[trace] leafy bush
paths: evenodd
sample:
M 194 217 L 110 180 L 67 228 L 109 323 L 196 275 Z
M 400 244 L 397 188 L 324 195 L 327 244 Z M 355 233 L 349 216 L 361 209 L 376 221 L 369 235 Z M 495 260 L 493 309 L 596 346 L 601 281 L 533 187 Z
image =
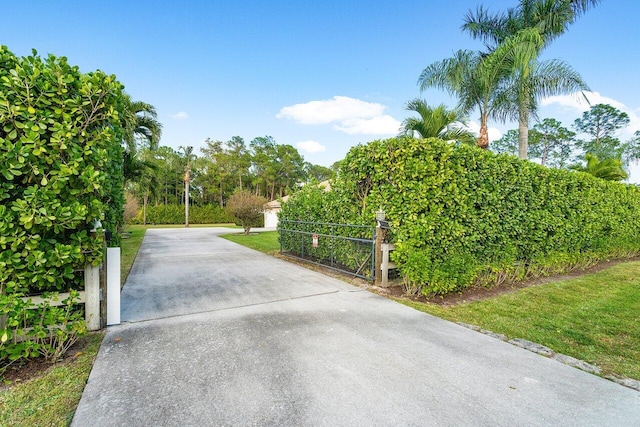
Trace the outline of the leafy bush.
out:
M 372 225 L 376 209 L 383 207 L 393 228 L 396 249 L 391 255 L 402 272 L 408 289 L 418 289 L 426 294 L 443 294 L 477 284 L 486 285 L 585 267 L 604 259 L 631 256 L 640 253 L 640 189 L 634 186 L 604 181 L 582 173 L 549 169 L 505 155 L 498 155 L 472 147 L 456 146 L 437 139 L 418 140 L 402 137 L 356 146 L 349 151 L 329 194 L 307 188 L 293 195 L 283 207 L 280 218 Z
M 235 191 L 228 201 L 227 205 L 227 209 L 230 214 L 234 216 L 243 228 L 245 235 L 249 233 L 251 227 L 255 227 L 264 224 L 264 208 L 268 201 L 264 197 L 258 196 L 246 190 Z
M 233 223 L 236 219 L 229 213 L 225 209 L 215 205 L 207 205 L 203 206 L 189 206 L 189 224 L 210 224 Z M 146 210 L 146 220 L 147 224 L 184 224 L 185 220 L 185 209 L 184 205 L 159 205 L 157 206 L 148 206 Z M 143 221 L 143 211 L 139 210 L 133 223 L 141 224 Z
M 123 191 L 121 142 L 124 135 L 119 113 L 124 111 L 122 85 L 113 77 L 100 72 L 84 74 L 68 64 L 66 58 L 50 55 L 44 60 L 34 51 L 32 56 L 18 58 L 4 46 L 0 46 L 0 218 L 0 309 L 0 337 L 12 336 L 16 326 L 9 321 L 25 309 L 17 297 L 44 291 L 65 291 L 82 288 L 82 277 L 73 273 L 89 263 L 97 264 L 102 257 L 102 239 L 88 232 L 94 219 L 100 219 L 106 229 L 117 231 L 122 222 Z M 37 342 L 29 342 L 18 352 L 27 357 L 43 349 Z M 31 310 L 24 316 L 51 316 L 41 310 Z M 4 341 L 0 358 L 13 351 L 5 347 L 9 341 Z

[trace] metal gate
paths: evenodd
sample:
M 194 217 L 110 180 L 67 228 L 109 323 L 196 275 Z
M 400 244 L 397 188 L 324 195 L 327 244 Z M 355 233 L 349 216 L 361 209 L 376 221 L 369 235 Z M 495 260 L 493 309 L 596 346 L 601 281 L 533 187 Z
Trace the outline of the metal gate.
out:
M 323 223 L 303 221 L 281 220 L 278 229 L 281 254 L 351 274 L 354 276 L 373 281 L 375 264 L 374 256 L 375 238 L 375 228 L 371 226 L 345 224 Z

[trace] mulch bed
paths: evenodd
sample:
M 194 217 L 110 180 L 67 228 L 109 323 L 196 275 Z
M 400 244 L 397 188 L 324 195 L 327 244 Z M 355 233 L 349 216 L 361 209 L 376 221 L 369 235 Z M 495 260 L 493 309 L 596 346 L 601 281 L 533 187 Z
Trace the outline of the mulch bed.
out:
M 379 294 L 396 298 L 403 298 L 418 302 L 435 304 L 445 306 L 456 305 L 469 302 L 476 301 L 512 292 L 521 289 L 558 281 L 566 280 L 598 272 L 615 265 L 625 262 L 640 261 L 640 257 L 627 258 L 629 259 L 605 261 L 599 263 L 586 269 L 578 270 L 563 274 L 554 275 L 532 279 L 514 283 L 505 283 L 495 286 L 489 288 L 481 286 L 469 288 L 461 292 L 453 293 L 442 296 L 436 296 L 426 297 L 422 295 L 409 296 L 404 293 L 401 281 L 396 281 L 393 287 L 387 288 L 381 288 L 373 287 Z
M 299 259 L 284 256 L 276 253 L 276 257 L 298 264 L 327 275 L 347 282 L 383 296 L 401 299 L 406 299 L 417 302 L 436 304 L 446 306 L 455 305 L 479 300 L 516 291 L 520 289 L 552 282 L 566 280 L 598 272 L 617 264 L 625 262 L 640 261 L 640 256 L 626 259 L 606 261 L 601 262 L 586 269 L 572 271 L 568 273 L 537 278 L 514 283 L 505 283 L 488 288 L 481 286 L 469 288 L 461 292 L 455 292 L 447 295 L 426 297 L 422 295 L 406 295 L 402 286 L 402 279 L 391 280 L 388 288 L 377 287 L 370 282 L 314 264 L 307 263 Z
M 43 357 L 32 359 L 21 364 L 13 365 L 9 366 L 0 378 L 0 390 L 6 389 L 16 384 L 39 376 L 55 366 L 65 365 L 70 363 L 83 353 L 89 342 L 89 337 L 85 336 L 78 339 L 63 356 L 59 361 L 46 361 Z

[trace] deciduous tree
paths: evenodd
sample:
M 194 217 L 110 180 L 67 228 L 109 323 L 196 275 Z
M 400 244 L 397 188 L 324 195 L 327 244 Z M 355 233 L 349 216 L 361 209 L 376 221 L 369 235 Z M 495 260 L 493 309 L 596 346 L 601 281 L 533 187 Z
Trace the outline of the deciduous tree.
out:
M 263 217 L 264 207 L 267 201 L 264 197 L 258 196 L 246 190 L 237 190 L 229 199 L 227 205 L 228 211 L 239 220 L 244 230 L 244 234 L 248 235 L 251 228 L 260 223 L 260 221 Z

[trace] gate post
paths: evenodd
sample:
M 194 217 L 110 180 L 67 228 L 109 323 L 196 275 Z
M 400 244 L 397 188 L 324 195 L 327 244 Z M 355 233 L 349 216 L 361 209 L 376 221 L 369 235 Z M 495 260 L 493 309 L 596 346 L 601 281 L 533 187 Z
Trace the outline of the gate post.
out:
M 120 266 L 121 254 L 121 249 L 118 247 L 107 248 L 107 257 L 106 261 L 107 271 L 107 288 L 106 292 L 107 296 L 106 322 L 107 326 L 120 324 L 120 293 L 121 289 L 120 276 L 121 270 Z
M 85 294 L 85 321 L 89 331 L 95 331 L 100 329 L 100 275 L 98 266 L 89 265 L 85 266 L 84 274 Z
M 377 286 L 381 286 L 382 282 L 382 244 L 384 240 L 383 231 L 378 224 L 375 231 L 375 245 L 374 249 L 375 265 L 375 280 L 374 284 Z
M 381 208 L 375 213 L 376 217 L 376 228 L 374 253 L 375 261 L 375 279 L 374 284 L 377 286 L 381 286 L 382 282 L 382 243 L 384 242 L 386 235 L 386 231 L 389 227 L 386 221 L 386 212 Z

